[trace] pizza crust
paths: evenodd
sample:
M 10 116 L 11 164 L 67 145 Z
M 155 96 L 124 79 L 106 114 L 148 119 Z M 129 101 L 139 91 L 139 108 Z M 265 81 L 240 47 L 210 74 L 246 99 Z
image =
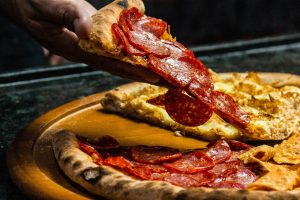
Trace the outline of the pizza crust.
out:
M 120 48 L 115 44 L 111 28 L 113 23 L 118 23 L 119 18 L 120 14 L 124 9 L 128 9 L 134 7 L 138 8 L 141 13 L 145 13 L 145 8 L 143 2 L 140 0 L 116 0 L 111 3 L 97 11 L 97 13 L 92 16 L 93 23 L 90 35 L 87 39 L 81 39 L 79 42 L 79 46 L 84 50 L 91 53 L 120 60 L 131 64 L 140 66 L 147 67 L 147 62 L 144 57 L 136 56 L 126 56 L 122 53 Z
M 109 199 L 132 200 L 136 200 L 140 199 L 147 200 L 171 200 L 186 199 L 193 200 L 216 199 L 222 199 L 226 200 L 245 199 L 253 200 L 268 199 L 283 199 L 292 200 L 300 198 L 300 192 L 292 191 L 293 192 L 275 191 L 255 191 L 231 189 L 196 188 L 182 188 L 163 181 L 147 181 L 135 179 L 127 175 L 108 166 L 100 166 L 95 164 L 90 157 L 79 149 L 79 146 L 75 135 L 68 131 L 60 131 L 53 135 L 52 145 L 55 157 L 62 171 L 72 180 L 90 192 L 104 197 Z

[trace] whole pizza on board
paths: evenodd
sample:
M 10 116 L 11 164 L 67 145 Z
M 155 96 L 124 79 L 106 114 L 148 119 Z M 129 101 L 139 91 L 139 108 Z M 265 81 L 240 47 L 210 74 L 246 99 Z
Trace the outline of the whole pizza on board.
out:
M 133 67 L 144 67 L 159 75 L 169 84 L 169 88 L 150 85 L 145 83 L 133 83 L 107 92 L 101 103 L 104 110 L 115 112 L 173 130 L 177 136 L 189 135 L 211 141 L 207 148 L 185 150 L 159 146 L 147 146 L 142 144 L 134 146 L 124 146 L 112 137 L 86 138 L 67 131 L 60 131 L 54 135 L 52 143 L 55 156 L 62 171 L 72 180 L 90 192 L 111 199 L 281 199 L 295 199 L 300 198 L 300 93 L 300 78 L 290 75 L 286 80 L 276 82 L 276 77 L 256 73 L 240 74 L 219 74 L 207 69 L 203 63 L 197 59 L 191 51 L 178 42 L 171 36 L 169 26 L 162 20 L 144 15 L 144 3 L 139 0 L 117 0 L 99 10 L 93 17 L 93 26 L 89 38 L 79 42 L 80 47 L 89 52 L 131 63 Z M 252 146 L 245 142 L 261 140 L 260 145 Z M 269 140 L 276 140 L 278 144 L 271 146 L 263 143 Z

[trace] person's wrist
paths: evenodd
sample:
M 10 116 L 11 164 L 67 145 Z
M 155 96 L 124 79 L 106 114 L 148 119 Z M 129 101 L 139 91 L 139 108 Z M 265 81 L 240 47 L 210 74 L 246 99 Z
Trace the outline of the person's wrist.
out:
M 0 9 L 1 15 L 18 24 L 22 23 L 21 22 L 18 8 L 16 0 L 0 0 Z

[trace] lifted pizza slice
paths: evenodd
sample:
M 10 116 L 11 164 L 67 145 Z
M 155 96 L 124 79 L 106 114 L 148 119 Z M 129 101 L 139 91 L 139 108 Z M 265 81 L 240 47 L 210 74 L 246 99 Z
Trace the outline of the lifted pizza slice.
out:
M 144 6 L 142 0 L 117 0 L 101 9 L 93 16 L 93 24 L 91 32 L 88 38 L 79 42 L 80 47 L 86 51 L 103 56 L 109 57 L 126 62 L 131 63 L 133 67 L 142 67 L 160 76 L 163 80 L 169 84 L 169 89 L 165 91 L 165 96 L 163 104 L 167 114 L 175 121 L 186 126 L 195 127 L 205 123 L 216 114 L 237 128 L 244 127 L 249 124 L 250 118 L 248 114 L 237 104 L 231 96 L 221 91 L 215 91 L 213 80 L 204 64 L 196 58 L 192 51 L 187 48 L 182 44 L 176 41 L 169 33 L 169 27 L 165 21 L 144 14 Z

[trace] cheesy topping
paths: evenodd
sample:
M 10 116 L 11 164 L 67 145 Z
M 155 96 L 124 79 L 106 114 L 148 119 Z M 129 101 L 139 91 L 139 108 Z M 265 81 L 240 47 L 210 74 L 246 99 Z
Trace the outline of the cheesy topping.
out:
M 249 73 L 246 75 L 235 73 L 230 76 L 223 77 L 211 71 L 211 75 L 214 81 L 215 86 L 215 90 L 223 92 L 232 96 L 235 100 L 250 116 L 251 120 L 248 126 L 244 129 L 239 129 L 226 122 L 216 114 L 213 114 L 211 118 L 205 123 L 196 127 L 189 127 L 179 124 L 171 119 L 163 107 L 153 105 L 146 102 L 148 100 L 166 92 L 166 88 L 141 83 L 138 87 L 132 89 L 109 92 L 102 101 L 103 108 L 109 110 L 114 111 L 153 123 L 183 133 L 191 134 L 207 140 L 213 140 L 221 138 L 234 139 L 277 140 L 281 140 L 300 130 L 300 88 L 293 86 L 287 86 L 280 88 L 275 88 L 270 85 L 262 83 L 259 77 L 256 73 Z

